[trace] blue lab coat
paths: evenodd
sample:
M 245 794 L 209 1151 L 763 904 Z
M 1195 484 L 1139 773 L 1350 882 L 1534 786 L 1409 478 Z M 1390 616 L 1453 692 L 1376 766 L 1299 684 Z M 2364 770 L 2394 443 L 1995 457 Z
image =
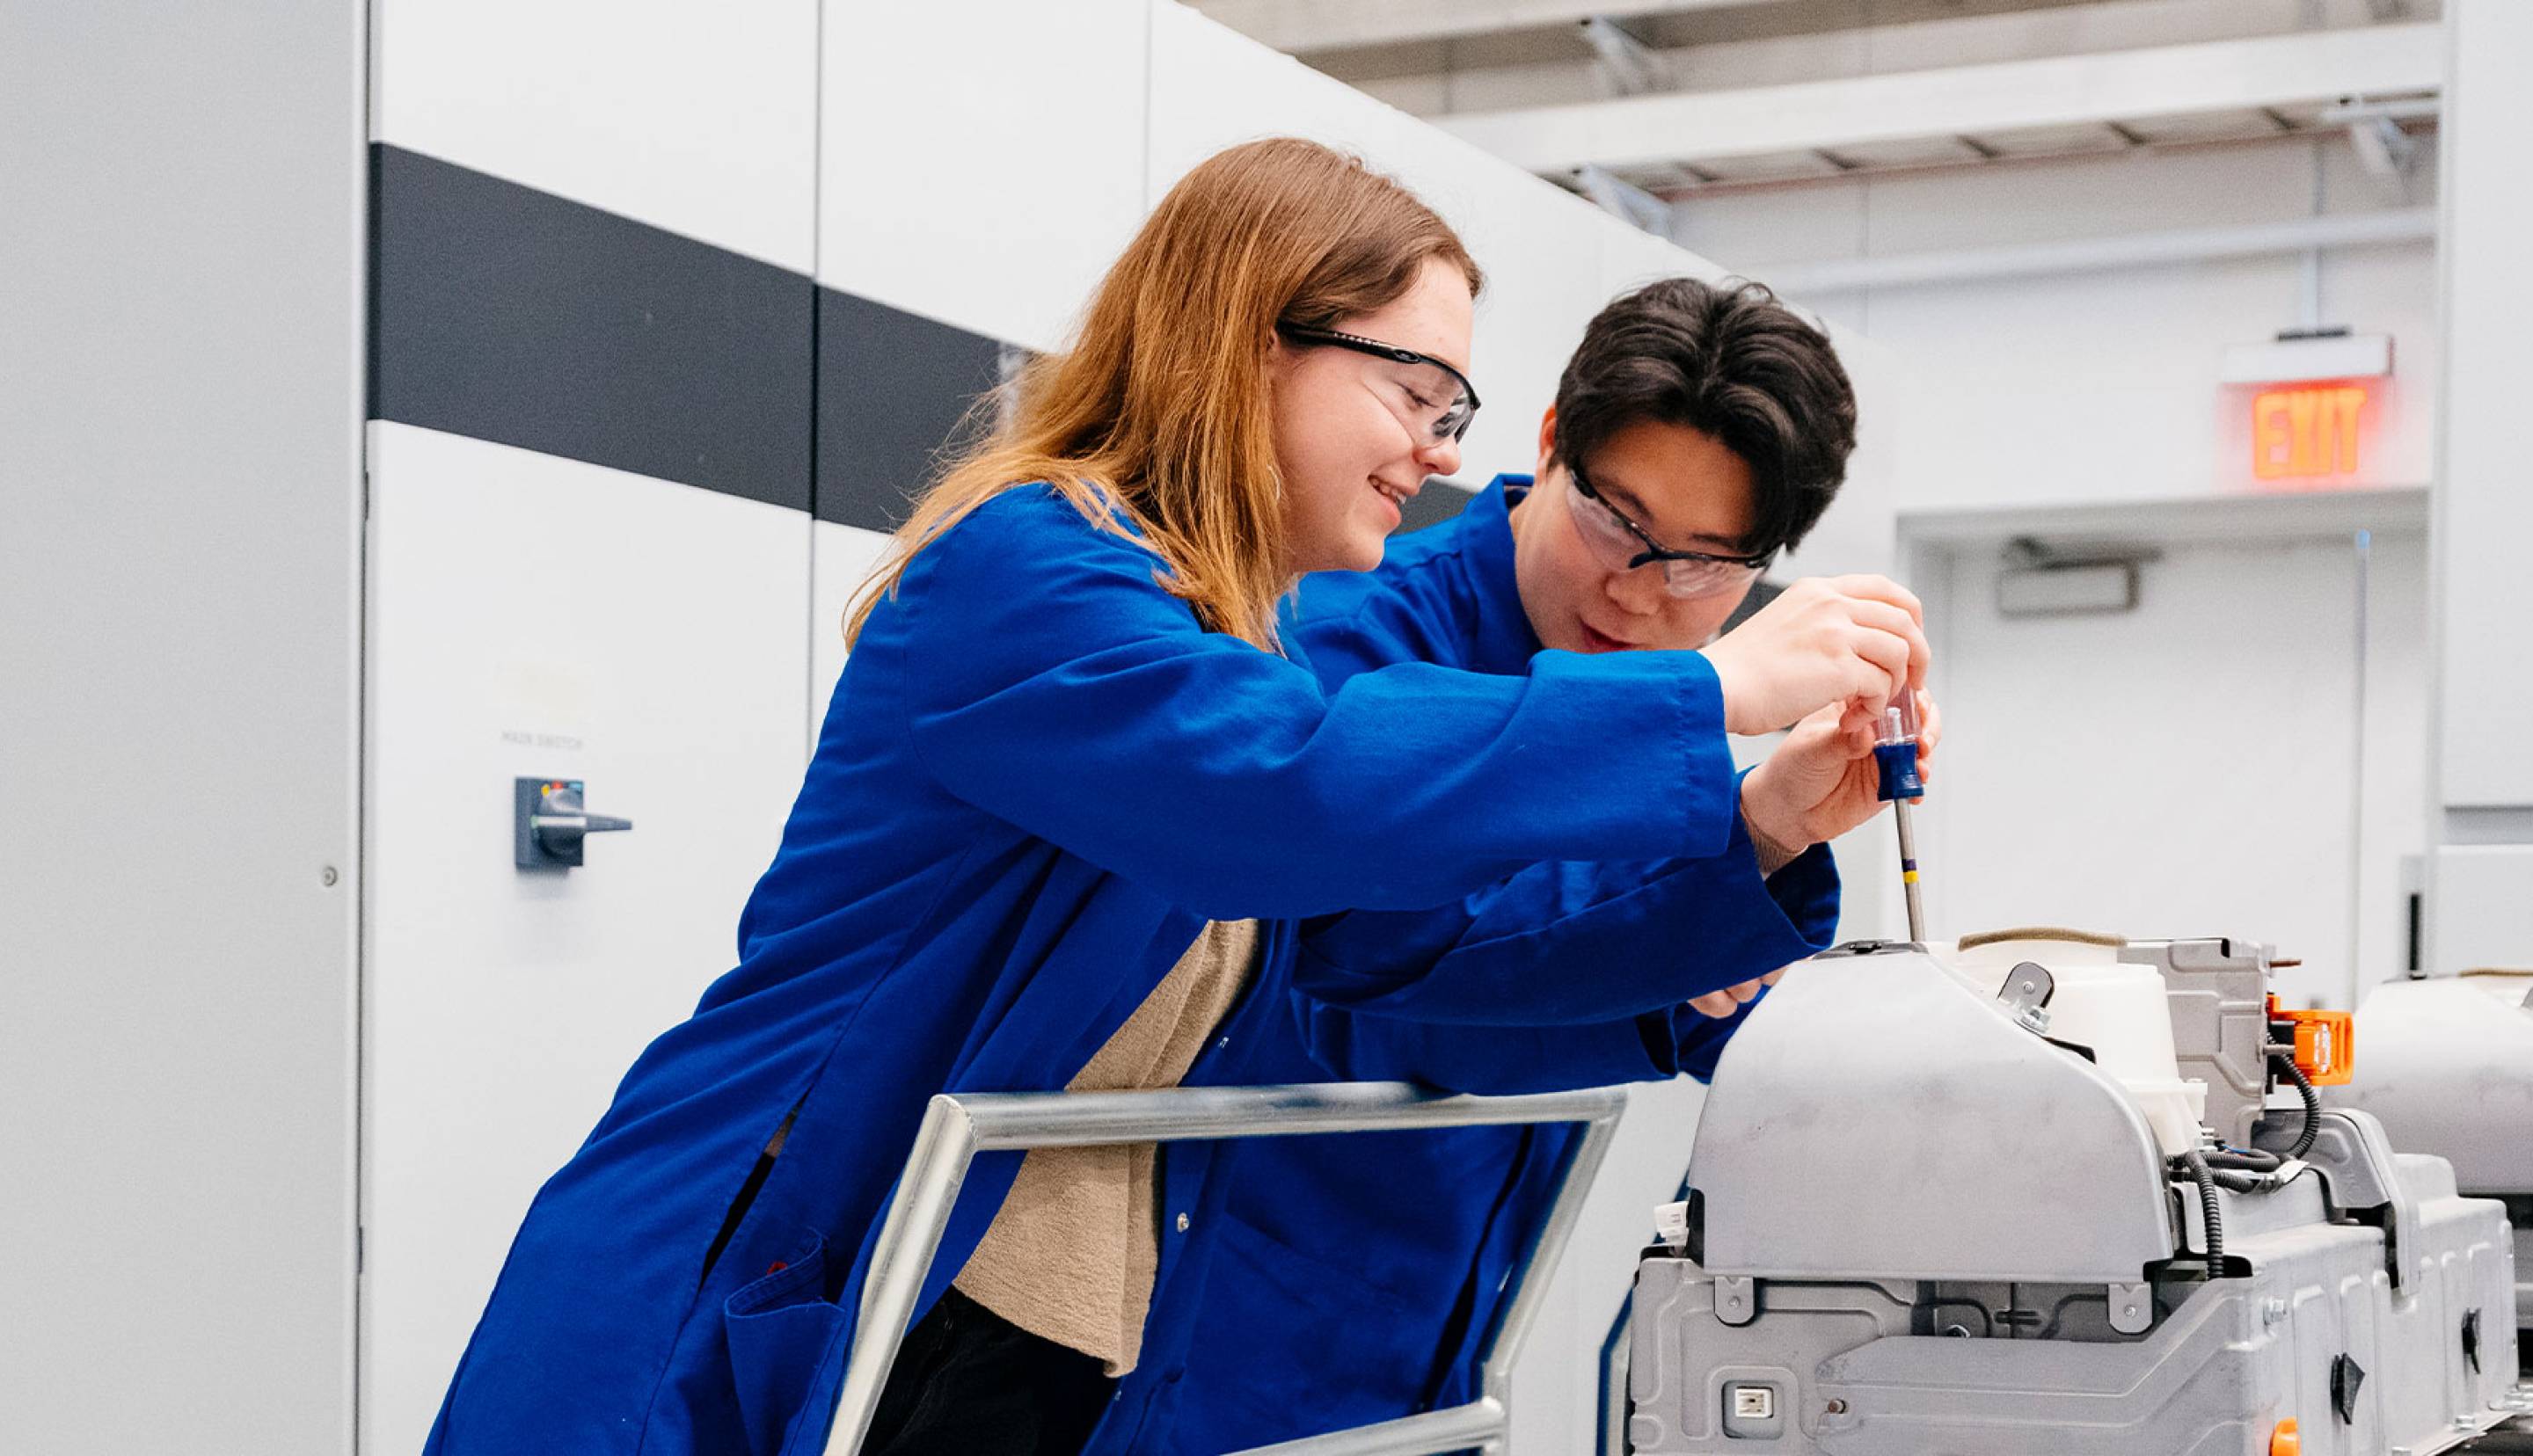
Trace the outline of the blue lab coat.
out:
M 1764 882 L 1738 821 L 1727 849 L 1712 858 L 1543 866 L 1467 899 L 1464 924 L 1442 913 L 1350 915 L 1308 924 L 1300 954 L 1314 994 L 1295 993 L 1296 1020 L 1263 1026 L 1251 1073 L 1270 1082 L 1337 1076 L 1414 1078 L 1468 1092 L 1516 1092 L 1709 1074 L 1734 1026 L 1677 1005 L 1688 996 L 1765 973 L 1827 947 L 1836 926 L 1838 884 L 1827 846 L 1816 846 Z M 1550 1125 L 1266 1139 L 1240 1149 L 1196 1337 L 1180 1369 L 1147 1362 L 1127 1387 L 1172 1386 L 1169 1421 L 1152 1423 L 1141 1448 L 1154 1456 L 1204 1456 L 1390 1419 L 1473 1399 L 1486 1340 L 1550 1204 L 1576 1130 Z M 1530 482 L 1501 477 L 1454 520 L 1393 541 L 1376 573 L 1319 575 L 1304 582 L 1290 634 L 1332 691 L 1357 674 L 1409 661 L 1517 676 L 1540 650 L 1517 596 L 1507 511 Z M 1599 972 L 1614 965 L 1655 972 L 1625 977 L 1640 1014 L 1594 1020 L 1593 1012 L 1626 1012 Z M 1393 971 L 1389 986 L 1366 986 L 1365 968 Z
M 1458 900 L 1542 859 L 1721 854 L 1738 832 L 1715 675 L 1695 654 L 1542 655 L 1525 675 L 1480 675 L 1416 665 L 1357 675 L 1330 692 L 1307 667 L 1212 632 L 1155 583 L 1157 560 L 1136 541 L 1092 526 L 1047 488 L 1003 494 L 919 554 L 851 655 L 779 850 L 740 917 L 737 963 L 637 1060 L 590 1138 L 535 1197 L 434 1427 L 433 1452 L 815 1452 L 822 1449 L 875 1226 L 934 1092 L 1060 1088 L 1150 992 L 1208 918 L 1262 918 L 1262 969 L 1186 1082 L 1250 1082 L 1257 1026 L 1290 1020 L 1293 988 L 1323 977 L 1365 1005 L 1413 992 L 1414 967 L 1331 958 L 1304 966 L 1297 921 L 1342 910 L 1431 907 L 1464 930 Z M 1162 1157 L 1163 1245 L 1145 1360 L 1178 1366 L 1220 1206 L 1215 1144 L 1173 1144 Z M 1019 1153 L 984 1155 L 968 1176 L 918 1306 L 918 1318 L 962 1265 L 1007 1192 Z M 765 1145 L 789 1114 L 787 1141 L 714 1262 L 706 1257 Z M 1095 1450 L 1121 1450 L 1134 1439 L 1149 1397 L 1122 1392 Z M 1608 980 L 1611 1005 L 1641 1000 L 1622 968 Z M 1557 1000 L 1577 1014 L 1617 1015 L 1569 992 Z

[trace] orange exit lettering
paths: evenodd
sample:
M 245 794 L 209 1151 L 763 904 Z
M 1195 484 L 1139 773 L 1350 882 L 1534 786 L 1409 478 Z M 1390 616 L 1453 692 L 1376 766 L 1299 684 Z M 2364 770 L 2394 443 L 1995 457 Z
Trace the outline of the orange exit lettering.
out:
M 2355 384 L 2265 390 L 2253 400 L 2253 461 L 2255 477 L 2265 480 L 2353 473 L 2358 467 L 2359 418 L 2367 390 Z

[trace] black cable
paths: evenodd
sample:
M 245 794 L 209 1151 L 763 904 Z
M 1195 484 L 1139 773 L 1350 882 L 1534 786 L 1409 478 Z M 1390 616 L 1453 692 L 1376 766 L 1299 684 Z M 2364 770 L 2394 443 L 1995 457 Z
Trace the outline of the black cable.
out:
M 2179 1169 L 2197 1185 L 2203 1205 L 2208 1277 L 2211 1280 L 2222 1277 L 2222 1241 L 2220 1208 L 2215 1178 L 2205 1157 L 2195 1149 L 2179 1155 L 2175 1160 L 2183 1166 Z
M 2298 1090 L 2303 1104 L 2304 1123 L 2297 1138 L 2286 1155 L 2289 1159 L 2300 1159 L 2309 1152 L 2318 1136 L 2322 1112 L 2318 1091 L 2304 1071 L 2295 1064 L 2292 1047 L 2270 1046 L 2269 1059 L 2278 1064 Z
M 2204 1155 L 2212 1169 L 2235 1169 L 2258 1173 L 2275 1172 L 2285 1160 L 2278 1154 L 2268 1150 L 2235 1148 L 2221 1144 L 2214 1149 L 2207 1151 Z

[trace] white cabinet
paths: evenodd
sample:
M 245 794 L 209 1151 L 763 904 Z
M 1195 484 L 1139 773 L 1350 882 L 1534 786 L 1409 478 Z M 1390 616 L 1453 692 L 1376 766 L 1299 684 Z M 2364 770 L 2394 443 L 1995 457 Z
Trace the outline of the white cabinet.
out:
M 521 183 L 805 273 L 812 266 L 819 0 L 755 0 L 726 7 L 647 0 L 373 0 L 371 138 Z
M 433 431 L 374 423 L 369 549 L 366 1253 L 362 1322 L 364 1450 L 417 1450 L 533 1192 L 580 1143 L 636 1055 L 733 962 L 736 912 L 772 852 L 805 761 L 808 517 L 795 510 Z M 525 872 L 512 864 L 511 783 L 518 776 L 584 780 L 589 809 L 633 820 L 631 832 L 591 837 L 583 868 Z
M 1144 216 L 1146 0 L 926 0 L 926 4 L 878 5 L 830 0 L 825 20 L 818 274 L 821 282 L 979 332 L 1041 350 L 1052 350 Z

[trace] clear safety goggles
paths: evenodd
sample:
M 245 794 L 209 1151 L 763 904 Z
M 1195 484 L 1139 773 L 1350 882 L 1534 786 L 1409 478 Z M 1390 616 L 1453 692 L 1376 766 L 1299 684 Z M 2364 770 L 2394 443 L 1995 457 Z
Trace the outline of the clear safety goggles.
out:
M 1660 563 L 1665 592 L 1675 599 L 1694 599 L 1742 590 L 1774 561 L 1775 551 L 1752 555 L 1733 555 L 1664 549 L 1594 491 L 1582 471 L 1569 463 L 1566 504 L 1578 533 L 1595 556 L 1612 570 L 1628 570 Z
M 1453 366 L 1416 351 L 1352 334 L 1279 321 L 1277 333 L 1297 343 L 1341 348 L 1385 361 L 1391 367 L 1384 373 L 1391 390 L 1384 400 L 1412 431 L 1435 442 L 1464 438 L 1480 403 L 1471 381 Z

